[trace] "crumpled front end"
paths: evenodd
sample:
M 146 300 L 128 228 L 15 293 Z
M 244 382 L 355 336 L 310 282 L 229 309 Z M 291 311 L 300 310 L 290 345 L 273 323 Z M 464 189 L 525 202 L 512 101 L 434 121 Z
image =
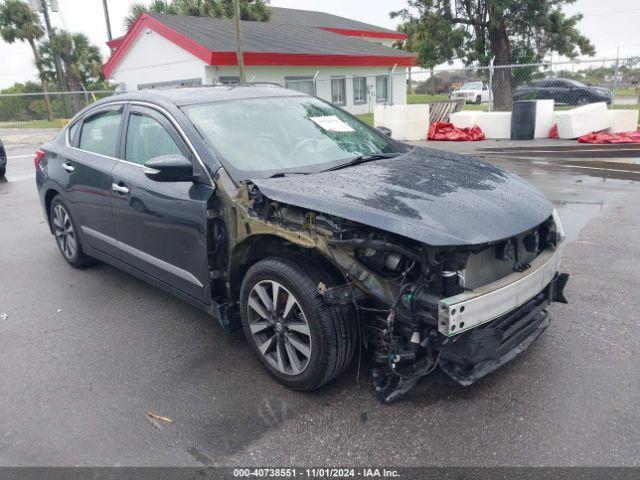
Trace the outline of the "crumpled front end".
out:
M 393 401 L 411 389 L 417 381 L 439 367 L 460 384 L 468 385 L 510 360 L 530 345 L 545 330 L 550 320 L 545 308 L 553 301 L 566 302 L 562 292 L 569 276 L 559 273 L 560 253 L 564 239 L 562 225 L 555 211 L 517 234 L 469 245 L 429 245 L 418 239 L 393 233 L 355 221 L 270 199 L 257 188 L 253 187 L 246 191 L 247 217 L 252 223 L 245 228 L 249 235 L 269 232 L 285 239 L 289 245 L 319 254 L 343 281 L 317 285 L 326 303 L 352 309 L 364 352 L 374 358 L 373 383 L 377 396 L 384 402 Z
M 388 235 L 370 232 L 364 236 L 357 232 L 342 232 L 326 240 L 332 257 L 349 280 L 348 284 L 323 290 L 324 299 L 331 303 L 353 303 L 365 319 L 366 339 L 377 365 L 373 372 L 373 381 L 378 397 L 385 402 L 393 401 L 412 388 L 419 379 L 439 367 L 461 385 L 469 385 L 515 357 L 524 350 L 546 329 L 550 321 L 546 308 L 553 301 L 566 302 L 562 292 L 569 276 L 559 273 L 560 254 L 564 233 L 556 212 L 547 220 L 517 236 L 478 246 L 433 248 L 426 245 L 408 244 Z

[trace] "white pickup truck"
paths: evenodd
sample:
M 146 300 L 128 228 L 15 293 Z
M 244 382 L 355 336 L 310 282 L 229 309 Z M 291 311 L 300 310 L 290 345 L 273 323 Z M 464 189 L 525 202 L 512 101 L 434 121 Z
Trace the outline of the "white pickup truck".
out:
M 464 99 L 466 103 L 473 103 L 477 104 L 489 102 L 489 91 L 487 83 L 482 81 L 476 81 L 472 82 L 466 82 L 461 87 L 450 94 L 450 100 L 457 100 Z

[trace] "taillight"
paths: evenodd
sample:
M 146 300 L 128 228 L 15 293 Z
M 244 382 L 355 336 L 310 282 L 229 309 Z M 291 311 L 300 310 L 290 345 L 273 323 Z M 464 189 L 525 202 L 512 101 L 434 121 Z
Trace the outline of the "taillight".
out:
M 36 169 L 38 168 L 41 161 L 44 157 L 45 156 L 45 152 L 39 149 L 35 151 L 34 160 L 34 165 Z

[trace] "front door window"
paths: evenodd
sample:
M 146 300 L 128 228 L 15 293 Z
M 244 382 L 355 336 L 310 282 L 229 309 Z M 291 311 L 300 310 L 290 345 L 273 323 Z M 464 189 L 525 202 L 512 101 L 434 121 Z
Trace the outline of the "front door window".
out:
M 132 113 L 129 120 L 127 131 L 125 155 L 125 159 L 130 162 L 143 165 L 149 160 L 159 156 L 175 154 L 181 154 L 181 150 L 164 127 L 156 120 L 146 115 L 139 113 Z

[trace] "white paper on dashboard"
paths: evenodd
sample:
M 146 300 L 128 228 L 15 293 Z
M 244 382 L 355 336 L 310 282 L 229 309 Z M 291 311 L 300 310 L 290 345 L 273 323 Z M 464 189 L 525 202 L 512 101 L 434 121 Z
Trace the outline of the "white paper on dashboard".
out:
M 347 124 L 334 115 L 327 116 L 311 117 L 309 118 L 319 126 L 326 131 L 341 132 L 353 132 L 354 130 Z

